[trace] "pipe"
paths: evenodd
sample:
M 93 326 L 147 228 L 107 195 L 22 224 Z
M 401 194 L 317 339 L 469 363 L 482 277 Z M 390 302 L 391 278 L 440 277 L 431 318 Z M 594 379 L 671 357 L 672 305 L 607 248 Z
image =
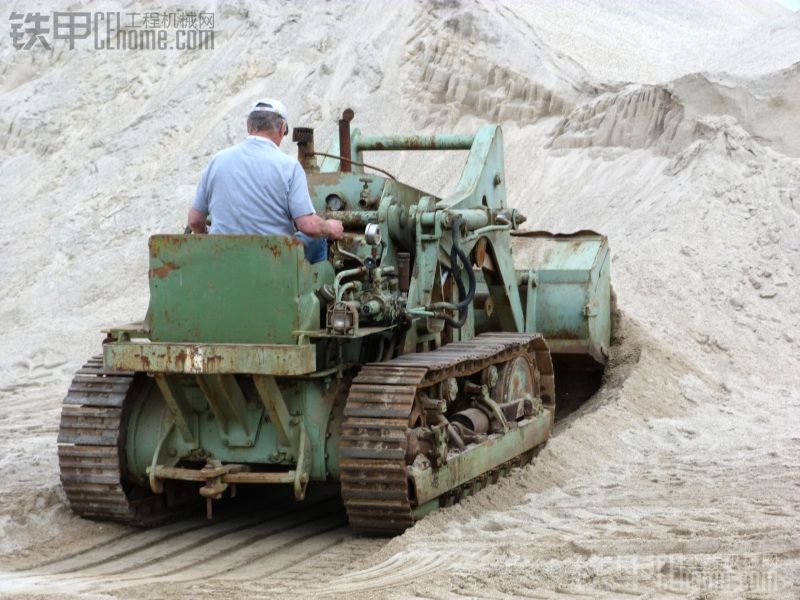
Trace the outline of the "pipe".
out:
M 356 151 L 393 151 L 416 150 L 467 150 L 471 149 L 474 139 L 473 135 L 435 135 L 431 136 L 367 136 L 357 139 Z
M 451 228 L 453 221 L 457 218 L 462 218 L 466 226 L 466 229 L 470 231 L 485 227 L 489 224 L 490 220 L 489 212 L 485 209 L 460 209 L 451 211 L 435 211 L 424 213 L 420 216 L 422 225 L 427 226 L 434 226 L 437 219 L 440 219 L 443 228 Z
M 342 299 L 347 291 L 356 287 L 356 282 L 352 281 L 347 283 L 346 283 L 338 288 L 337 289 L 336 301 L 338 302 L 342 301 Z
M 352 158 L 351 143 L 350 122 L 354 116 L 353 110 L 348 108 L 343 112 L 342 117 L 338 122 L 339 128 L 339 149 L 340 155 L 347 159 L 343 161 L 340 160 L 340 172 L 351 172 L 352 168 L 351 159 Z
M 292 140 L 297 143 L 298 149 L 298 160 L 306 173 L 311 173 L 320 171 L 315 156 L 314 130 L 311 128 L 299 127 L 294 127 L 292 134 Z
M 343 279 L 349 277 L 359 275 L 366 273 L 366 267 L 358 267 L 356 268 L 344 270 L 337 274 L 334 280 L 334 287 L 338 287 Z
M 321 216 L 326 219 L 333 219 L 341 221 L 344 227 L 355 226 L 364 226 L 368 224 L 378 222 L 378 211 L 325 211 Z
M 355 286 L 355 282 L 350 282 L 343 286 L 341 282 L 344 278 L 354 276 L 366 274 L 367 270 L 364 266 L 355 268 L 344 270 L 337 274 L 334 280 L 334 289 L 337 302 L 341 300 L 345 291 Z

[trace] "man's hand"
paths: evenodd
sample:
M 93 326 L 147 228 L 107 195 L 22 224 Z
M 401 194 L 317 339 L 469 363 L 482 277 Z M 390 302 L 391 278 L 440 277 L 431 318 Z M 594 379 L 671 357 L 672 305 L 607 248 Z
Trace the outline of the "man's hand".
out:
M 198 234 L 207 233 L 206 214 L 191 207 L 188 214 L 188 223 L 189 227 L 193 233 Z
M 342 239 L 343 235 L 343 223 L 339 220 L 330 219 L 324 221 L 329 231 L 327 235 L 328 239 L 337 240 Z
M 303 233 L 313 238 L 326 237 L 335 240 L 343 238 L 343 226 L 341 221 L 332 219 L 328 220 L 323 219 L 315 214 L 310 214 L 299 217 L 295 219 L 298 229 Z

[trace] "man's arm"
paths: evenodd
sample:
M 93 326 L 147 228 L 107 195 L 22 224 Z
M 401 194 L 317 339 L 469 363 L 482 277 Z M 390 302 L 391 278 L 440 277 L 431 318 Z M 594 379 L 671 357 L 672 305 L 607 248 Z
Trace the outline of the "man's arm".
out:
M 336 240 L 343 238 L 343 226 L 340 220 L 326 220 L 320 217 L 316 214 L 309 214 L 295 218 L 295 222 L 299 230 L 303 233 L 313 238 L 325 237 Z
M 208 229 L 206 223 L 206 218 L 208 214 L 210 197 L 208 184 L 209 172 L 214 161 L 212 160 L 202 172 L 191 207 L 188 214 L 188 223 L 189 227 L 193 233 L 198 234 L 208 233 Z
M 335 220 L 326 220 L 320 217 L 316 213 L 309 194 L 306 175 L 299 163 L 295 162 L 294 169 L 289 185 L 289 201 L 288 205 L 289 211 L 299 231 L 313 238 L 320 238 L 325 237 L 336 240 L 343 238 L 343 227 L 341 221 Z
M 188 218 L 188 224 L 192 232 L 193 233 L 198 234 L 207 233 L 207 228 L 206 221 L 207 213 L 198 210 L 193 207 L 189 209 Z

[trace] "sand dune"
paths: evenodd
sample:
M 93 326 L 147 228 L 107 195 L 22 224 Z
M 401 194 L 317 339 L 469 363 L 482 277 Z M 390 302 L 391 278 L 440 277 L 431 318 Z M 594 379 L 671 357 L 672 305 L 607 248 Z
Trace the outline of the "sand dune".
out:
M 796 291 L 800 266 L 800 126 L 796 106 L 800 76 L 800 20 L 777 4 L 748 0 L 681 3 L 572 0 L 556 3 L 422 1 L 401 3 L 328 2 L 207 4 L 217 14 L 218 43 L 213 51 L 104 52 L 87 49 L 22 52 L 0 45 L 0 324 L 0 595 L 204 597 L 252 597 L 272 588 L 277 596 L 452 597 L 742 598 L 791 598 L 800 595 L 800 510 L 797 466 L 800 461 L 800 315 Z M 488 120 L 504 126 L 510 203 L 527 214 L 530 227 L 559 231 L 593 228 L 609 235 L 619 312 L 611 367 L 599 393 L 565 421 L 532 465 L 459 506 L 436 513 L 390 543 L 352 538 L 333 517 L 315 513 L 279 535 L 270 520 L 252 530 L 243 516 L 218 527 L 226 536 L 216 539 L 199 526 L 147 540 L 124 528 L 81 521 L 70 514 L 59 486 L 55 440 L 60 404 L 74 369 L 99 348 L 102 326 L 142 318 L 147 304 L 146 241 L 150 233 L 180 231 L 200 171 L 212 153 L 242 138 L 246 105 L 264 94 L 281 97 L 290 108 L 290 124 L 315 126 L 319 140 L 329 140 L 339 111 L 351 105 L 359 127 L 372 133 L 470 131 Z M 374 162 L 423 189 L 444 192 L 461 174 L 460 154 L 380 156 Z M 177 548 L 187 551 L 162 567 L 151 559 Z M 115 565 L 101 566 L 105 552 L 132 556 Z M 219 559 L 244 571 L 221 574 Z M 89 3 L 84 10 L 113 10 L 103 3 Z M 4 11 L 33 9 L 12 1 Z

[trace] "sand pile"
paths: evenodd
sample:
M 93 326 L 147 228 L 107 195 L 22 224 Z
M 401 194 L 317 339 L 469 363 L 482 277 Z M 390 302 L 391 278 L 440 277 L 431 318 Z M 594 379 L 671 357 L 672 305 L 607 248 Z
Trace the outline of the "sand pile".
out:
M 0 195 L 2 199 L 0 281 L 0 571 L 40 552 L 52 554 L 120 532 L 71 517 L 59 488 L 54 444 L 60 403 L 75 367 L 99 348 L 102 326 L 141 319 L 147 304 L 146 239 L 150 233 L 180 231 L 199 172 L 213 153 L 241 138 L 246 107 L 255 96 L 278 95 L 290 106 L 292 124 L 316 126 L 318 139 L 328 140 L 340 109 L 353 106 L 357 125 L 370 133 L 470 131 L 487 120 L 503 124 L 510 202 L 528 215 L 530 226 L 558 232 L 589 228 L 607 233 L 614 257 L 612 276 L 620 311 L 611 368 L 597 397 L 564 421 L 534 464 L 490 491 L 426 519 L 334 582 L 294 592 L 426 597 L 591 594 L 600 597 L 681 597 L 708 591 L 707 597 L 791 597 L 800 589 L 797 420 L 800 405 L 800 318 L 796 291 L 800 261 L 800 123 L 793 103 L 800 90 L 800 19 L 772 2 L 701 0 L 677 9 L 662 2 L 573 1 L 558 3 L 477 2 L 240 4 L 205 7 L 217 13 L 217 47 L 212 51 L 179 52 L 17 51 L 0 47 Z M 445 193 L 461 172 L 461 154 L 379 156 L 373 161 L 419 187 Z M 264 582 L 210 582 L 200 591 L 173 583 L 169 595 L 257 594 Z M 766 574 L 761 588 L 735 579 L 742 573 Z M 116 6 L 90 4 L 86 10 L 117 10 Z M 723 587 L 704 585 L 720 576 Z

